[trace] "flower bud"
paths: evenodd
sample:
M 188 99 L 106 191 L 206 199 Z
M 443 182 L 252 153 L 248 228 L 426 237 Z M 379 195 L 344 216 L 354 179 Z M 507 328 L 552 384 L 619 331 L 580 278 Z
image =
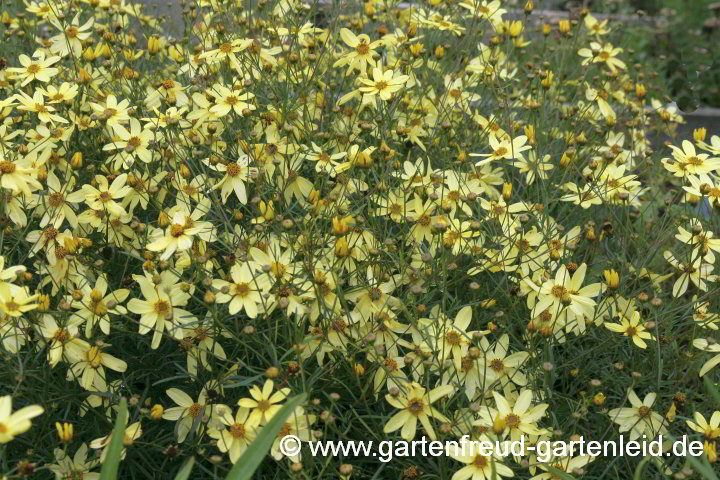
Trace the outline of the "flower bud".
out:
M 56 426 L 57 433 L 60 441 L 67 443 L 73 440 L 73 425 L 66 422 L 62 423 L 56 422 L 55 426 Z
M 509 200 L 512 196 L 512 189 L 513 191 L 512 183 L 504 183 L 503 186 L 502 195 L 504 200 Z
M 156 420 L 160 420 L 162 417 L 164 413 L 164 408 L 163 406 L 159 404 L 154 404 L 156 405 L 153 405 L 150 411 L 150 415 L 152 419 Z
M 635 85 L 635 92 L 636 96 L 638 99 L 642 99 L 645 97 L 646 93 L 646 89 L 644 85 L 640 83 L 639 83 Z
M 614 289 L 618 288 L 619 284 L 619 274 L 613 269 L 608 270 L 604 270 L 603 274 L 606 282 L 609 288 Z
M 83 163 L 84 157 L 82 152 L 75 152 L 71 158 L 71 166 L 75 169 L 79 169 L 83 167 Z

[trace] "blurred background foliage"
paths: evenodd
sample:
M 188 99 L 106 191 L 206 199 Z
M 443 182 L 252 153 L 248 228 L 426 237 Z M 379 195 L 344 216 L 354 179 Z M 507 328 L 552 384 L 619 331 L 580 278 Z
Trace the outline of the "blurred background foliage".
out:
M 668 95 L 685 112 L 690 112 L 700 107 L 720 107 L 720 48 L 720 2 L 711 0 L 553 0 L 541 2 L 543 8 L 559 8 L 571 11 L 582 8 L 589 8 L 593 13 L 639 14 L 647 20 L 633 25 L 626 23 L 624 34 L 630 36 L 635 47 L 637 62 L 648 62 L 656 67 L 656 72 L 667 79 Z

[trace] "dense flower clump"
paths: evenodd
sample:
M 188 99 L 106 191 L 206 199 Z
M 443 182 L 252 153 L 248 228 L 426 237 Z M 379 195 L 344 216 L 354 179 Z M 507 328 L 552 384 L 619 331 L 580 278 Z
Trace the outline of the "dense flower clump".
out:
M 376 458 L 285 457 L 279 443 L 287 434 L 308 440 L 479 439 L 528 441 L 688 436 L 704 443 L 704 463 L 716 462 L 720 415 L 713 398 L 720 360 L 720 280 L 715 274 L 720 196 L 720 137 L 700 127 L 688 139 L 675 136 L 683 116 L 659 94 L 658 79 L 633 57 L 615 26 L 586 12 L 545 24 L 528 3 L 432 0 L 410 6 L 387 0 L 318 5 L 289 0 L 183 2 L 185 29 L 181 39 L 162 34 L 163 22 L 124 0 L 36 1 L 3 16 L 6 45 L 0 64 L 0 341 L 3 358 L 0 436 L 9 476 L 51 471 L 58 478 L 92 478 L 106 459 L 121 396 L 130 399 L 122 467 L 128 478 L 150 478 L 150 471 L 174 474 L 185 457 L 198 456 L 197 476 L 224 476 L 292 396 L 306 392 L 310 399 L 289 415 L 262 464 L 264 478 L 372 477 L 379 468 Z M 380 478 L 600 478 L 610 471 L 628 478 L 641 460 L 558 454 L 540 461 L 534 453 L 522 456 L 470 455 L 453 450 L 441 458 L 395 458 Z M 648 472 L 692 476 L 683 458 L 654 458 Z

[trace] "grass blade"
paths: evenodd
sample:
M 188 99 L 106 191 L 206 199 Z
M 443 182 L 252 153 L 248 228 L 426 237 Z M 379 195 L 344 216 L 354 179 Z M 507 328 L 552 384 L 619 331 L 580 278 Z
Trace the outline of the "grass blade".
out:
M 286 403 L 261 430 L 257 437 L 235 464 L 228 474 L 225 480 L 249 480 L 267 454 L 277 434 L 282 428 L 287 418 L 294 412 L 296 408 L 304 403 L 307 397 L 304 393 L 289 399 Z
M 195 462 L 194 457 L 190 457 L 184 464 L 178 472 L 174 478 L 174 480 L 186 480 L 189 478 L 190 474 Z
M 116 480 L 120 459 L 122 453 L 128 412 L 127 405 L 127 399 L 121 398 L 120 404 L 112 434 L 112 437 L 108 447 L 108 452 L 102 466 L 100 474 L 100 480 Z
M 720 407 L 720 393 L 717 389 L 713 384 L 709 376 L 705 376 L 703 380 L 704 380 L 704 384 L 706 389 L 714 400 L 716 404 L 716 406 Z

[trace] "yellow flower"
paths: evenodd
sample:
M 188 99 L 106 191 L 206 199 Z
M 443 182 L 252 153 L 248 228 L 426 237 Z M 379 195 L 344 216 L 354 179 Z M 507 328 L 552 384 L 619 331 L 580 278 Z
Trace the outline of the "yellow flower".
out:
M 152 279 L 145 276 L 133 275 L 133 279 L 138 283 L 145 300 L 134 298 L 128 302 L 127 308 L 131 313 L 141 314 L 139 332 L 142 335 L 154 330 L 151 348 L 156 349 L 159 345 L 160 341 L 165 330 L 169 331 L 170 335 L 177 339 L 183 338 L 184 334 L 183 325 L 197 321 L 191 313 L 177 307 L 186 305 L 190 297 L 190 293 L 185 292 L 177 283 L 177 278 L 170 270 L 162 272 L 160 282 L 156 285 Z
M 14 437 L 27 431 L 31 426 L 30 419 L 41 415 L 45 410 L 38 405 L 27 406 L 11 414 L 12 406 L 12 396 L 8 395 L 0 397 L 0 443 L 4 444 L 12 441 Z
M 50 123 L 54 124 L 55 122 L 64 123 L 68 123 L 68 120 L 54 113 L 56 108 L 45 104 L 43 94 L 38 88 L 34 93 L 32 97 L 21 91 L 14 96 L 22 105 L 18 106 L 17 109 L 23 111 L 34 112 L 42 123 Z
M 197 402 L 193 401 L 189 395 L 182 391 L 176 388 L 166 389 L 166 393 L 178 406 L 165 409 L 162 415 L 163 419 L 177 422 L 175 429 L 177 436 L 177 441 L 182 444 L 190 432 L 196 429 L 196 432 L 202 431 L 203 425 L 202 418 L 211 415 L 212 407 L 208 404 L 205 392 L 201 393 Z
M 480 410 L 480 419 L 473 424 L 489 428 L 497 435 L 504 439 L 508 434 L 513 442 L 518 442 L 523 435 L 540 435 L 547 432 L 537 427 L 537 422 L 544 416 L 549 405 L 545 403 L 532 406 L 533 392 L 528 389 L 523 389 L 512 405 L 505 397 L 497 392 L 492 392 L 496 408 L 487 407 Z
M 262 307 L 263 300 L 261 295 L 267 292 L 270 286 L 267 276 L 255 274 L 251 263 L 234 264 L 230 272 L 232 283 L 221 279 L 214 279 L 212 285 L 217 291 L 216 301 L 219 303 L 229 303 L 229 311 L 230 315 L 235 315 L 239 312 L 244 311 L 251 318 L 256 318 L 259 311 L 258 305 Z
M 248 445 L 255 439 L 257 426 L 249 415 L 249 408 L 239 407 L 234 418 L 229 408 L 223 405 L 216 408 L 219 417 L 218 421 L 223 425 L 227 426 L 227 429 L 220 429 L 214 428 L 209 430 L 209 436 L 217 440 L 217 447 L 222 452 L 227 452 L 232 463 L 235 464 L 237 461 L 247 449 Z
M 79 22 L 80 13 L 77 13 L 71 22 L 62 24 L 57 17 L 50 19 L 51 25 L 62 32 L 50 38 L 51 45 L 49 50 L 65 58 L 71 51 L 76 59 L 82 55 L 82 43 L 89 38 L 92 34 L 91 28 L 94 22 L 94 18 L 90 18 L 81 26 Z
M 367 66 L 374 67 L 376 66 L 375 56 L 376 58 L 379 54 L 374 50 L 384 44 L 381 40 L 371 42 L 369 36 L 365 34 L 356 35 L 347 28 L 340 29 L 340 36 L 347 46 L 353 49 L 349 53 L 344 55 L 332 65 L 338 67 L 348 65 L 347 75 L 354 69 L 359 70 L 362 75 L 366 75 Z
M 634 440 L 645 434 L 650 438 L 654 438 L 659 434 L 667 435 L 666 419 L 658 413 L 651 410 L 656 400 L 656 393 L 648 393 L 641 402 L 633 389 L 628 389 L 628 399 L 632 406 L 613 409 L 607 412 L 611 419 L 620 426 L 620 433 L 630 431 L 630 440 Z
M 105 211 L 111 215 L 120 216 L 126 215 L 126 211 L 120 204 L 115 201 L 124 197 L 130 193 L 131 187 L 126 185 L 128 174 L 121 174 L 114 179 L 112 184 L 108 184 L 108 179 L 104 176 L 100 175 L 96 175 L 97 188 L 87 183 L 82 186 L 82 189 L 85 193 L 85 201 L 91 209 Z
M 707 440 L 713 440 L 720 439 L 720 410 L 716 410 L 712 415 L 709 422 L 705 418 L 700 412 L 695 412 L 693 416 L 694 421 L 686 420 L 687 425 L 693 430 L 704 435 Z
M 621 324 L 611 323 L 604 322 L 605 327 L 614 332 L 623 333 L 623 335 L 631 338 L 634 344 L 640 348 L 645 349 L 647 345 L 644 340 L 649 339 L 654 340 L 653 336 L 648 332 L 644 323 L 641 323 L 641 315 L 639 311 L 633 311 L 629 319 L 626 315 L 621 315 Z
M 502 458 L 499 453 L 495 451 L 495 447 L 496 443 L 487 437 L 483 437 L 478 441 L 488 441 L 492 443 L 493 447 L 492 451 L 486 452 L 482 449 L 476 443 L 463 441 L 458 444 L 450 444 L 447 449 L 447 455 L 466 465 L 454 473 L 451 480 L 466 480 L 471 478 L 473 480 L 496 480 L 500 477 L 514 477 L 514 472 L 501 462 Z M 510 442 L 505 441 L 499 446 L 500 452 L 510 452 Z
M 246 184 L 255 178 L 258 173 L 258 168 L 250 166 L 251 159 L 248 155 L 242 154 L 236 162 L 230 162 L 226 164 L 218 163 L 213 168 L 218 171 L 225 172 L 224 176 L 212 189 L 221 189 L 222 202 L 225 203 L 232 192 L 234 192 L 239 201 L 243 204 L 247 204 L 247 199 Z
M 394 74 L 393 70 L 387 70 L 384 72 L 378 67 L 372 69 L 372 79 L 367 77 L 362 77 L 358 79 L 363 86 L 359 87 L 359 91 L 363 93 L 365 97 L 379 96 L 383 101 L 389 101 L 393 94 L 401 90 L 409 77 L 408 75 L 400 75 Z
M 419 421 L 431 439 L 435 440 L 436 436 L 429 419 L 433 417 L 443 422 L 449 422 L 449 420 L 431 405 L 437 400 L 452 393 L 455 388 L 451 385 L 443 385 L 426 392 L 425 388 L 417 383 L 413 382 L 404 384 L 397 396 L 387 394 L 385 398 L 392 406 L 401 410 L 390 418 L 383 429 L 386 434 L 400 429 L 402 438 L 408 441 L 412 440 L 416 434 L 417 422 Z
M 290 392 L 288 387 L 283 388 L 273 393 L 274 383 L 271 379 L 267 379 L 262 389 L 257 386 L 253 386 L 250 390 L 250 394 L 252 398 L 242 398 L 236 403 L 241 407 L 251 409 L 251 412 L 247 422 L 253 425 L 263 425 L 269 421 L 282 407 L 282 403 Z
M 68 380 L 77 379 L 81 386 L 87 390 L 103 392 L 107 391 L 106 375 L 104 367 L 121 373 L 127 371 L 127 365 L 124 361 L 102 351 L 107 345 L 100 346 L 98 345 L 92 346 L 88 343 L 79 339 L 77 339 L 66 347 L 68 360 L 75 362 L 71 365 L 67 376 Z
M 0 185 L 4 188 L 21 193 L 29 197 L 32 191 L 42 189 L 42 184 L 37 180 L 38 170 L 35 168 L 31 159 L 26 157 L 15 161 L 6 160 L 0 153 Z
M 62 59 L 58 56 L 53 56 L 46 58 L 45 54 L 42 50 L 38 50 L 34 55 L 34 60 L 26 55 L 22 54 L 18 57 L 22 67 L 15 68 L 7 68 L 7 71 L 14 74 L 14 76 L 23 80 L 20 86 L 24 86 L 36 79 L 37 80 L 45 83 L 49 82 L 51 78 L 57 74 L 59 70 L 51 66 Z

